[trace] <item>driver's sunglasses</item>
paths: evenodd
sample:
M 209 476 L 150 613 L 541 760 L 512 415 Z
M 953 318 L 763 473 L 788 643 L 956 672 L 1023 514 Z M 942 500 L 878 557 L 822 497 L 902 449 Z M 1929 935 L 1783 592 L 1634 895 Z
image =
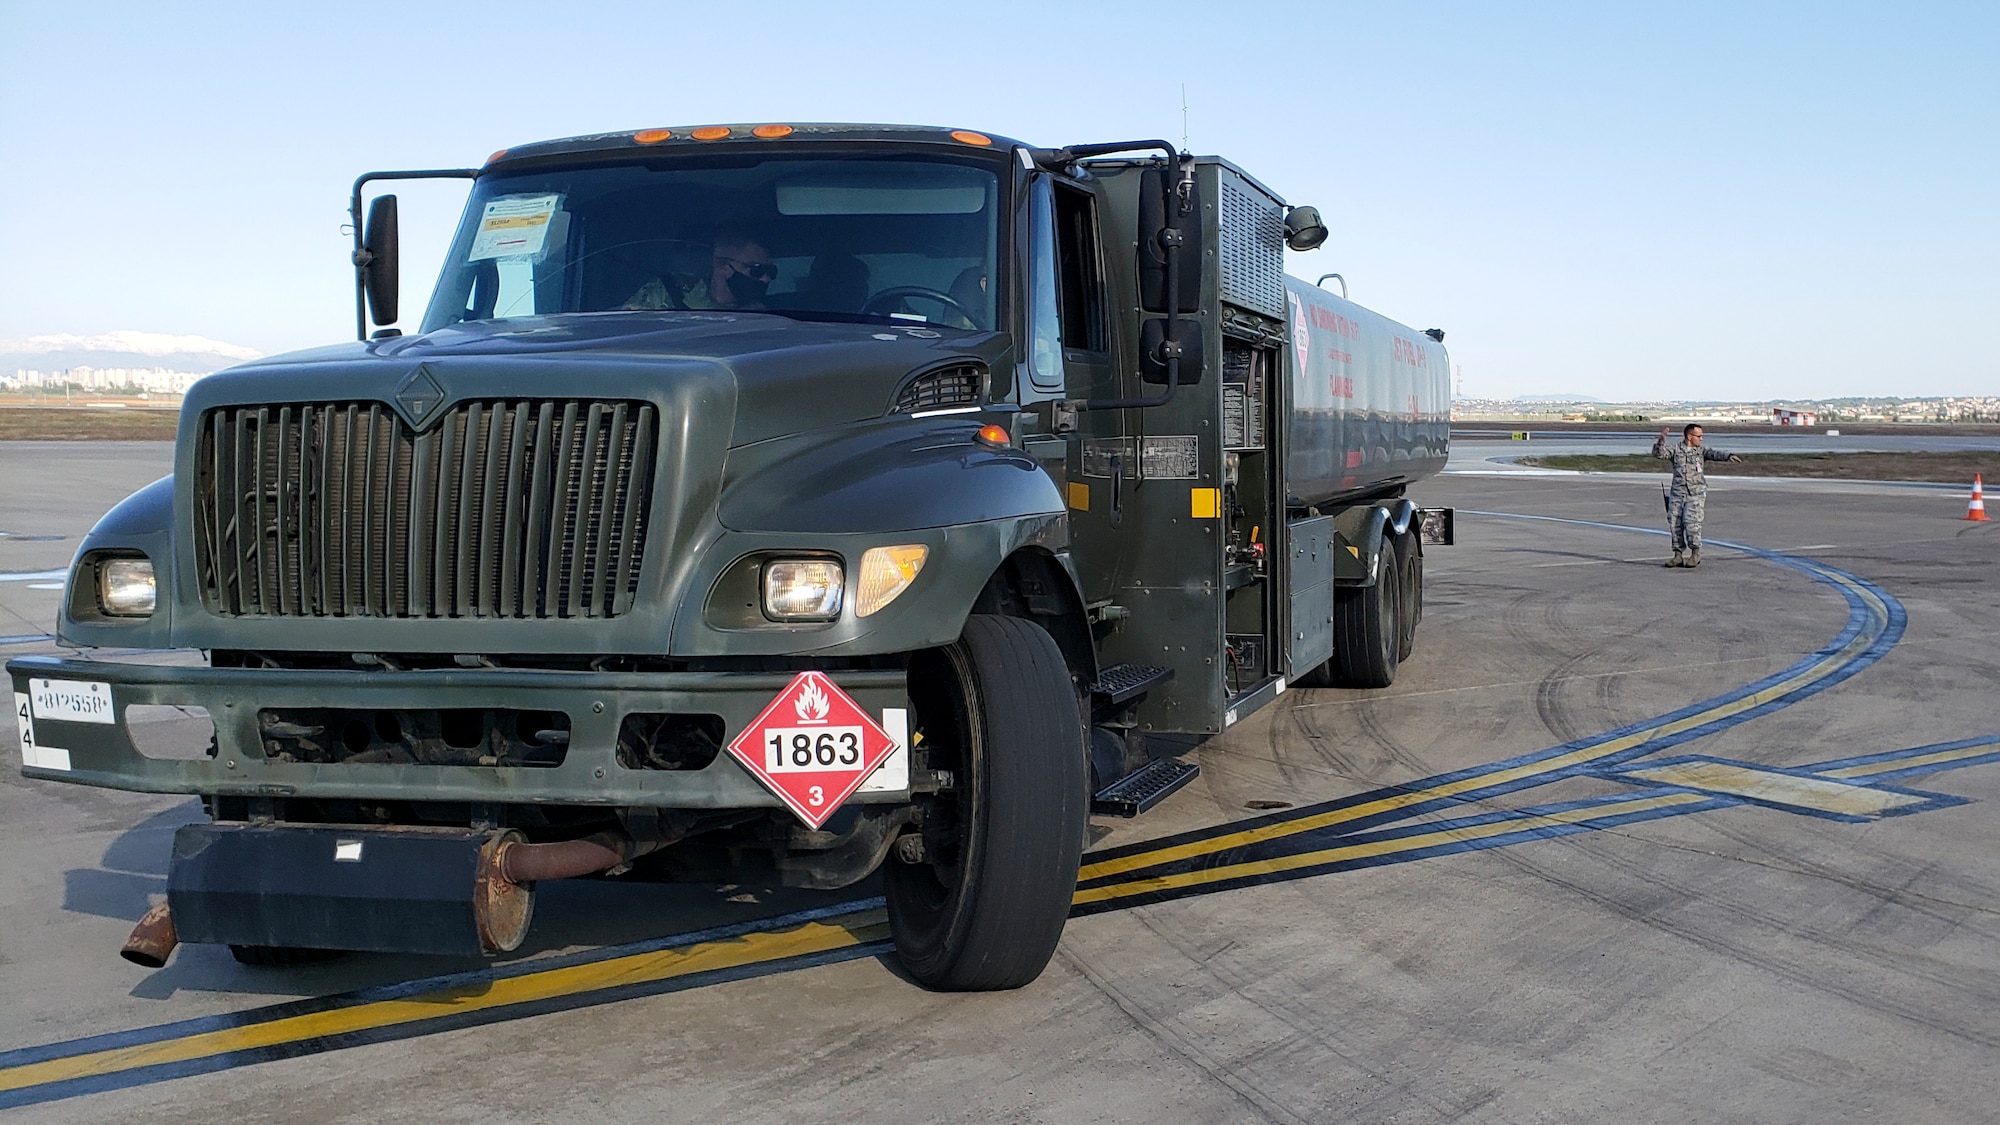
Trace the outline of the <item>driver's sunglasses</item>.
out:
M 749 262 L 718 254 L 714 260 L 718 263 L 729 265 L 734 271 L 745 275 L 756 281 L 768 283 L 775 279 L 778 271 L 774 264 L 767 262 Z

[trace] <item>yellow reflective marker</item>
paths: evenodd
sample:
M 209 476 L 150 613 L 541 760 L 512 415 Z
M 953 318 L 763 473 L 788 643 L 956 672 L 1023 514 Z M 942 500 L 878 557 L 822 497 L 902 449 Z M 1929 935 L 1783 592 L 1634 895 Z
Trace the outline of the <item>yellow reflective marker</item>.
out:
M 1191 492 L 1191 517 L 1198 519 L 1216 518 L 1220 513 L 1220 490 L 1213 488 L 1193 488 Z
M 1693 761 L 1626 771 L 1624 777 L 1837 815 L 1878 817 L 1896 809 L 1929 802 L 1929 798 L 1868 787 L 1843 781 L 1809 777 L 1723 762 Z
M 1088 484 L 1080 482 L 1068 482 L 1067 487 L 1067 498 L 1068 506 L 1072 509 L 1082 511 L 1088 511 L 1090 506 L 1090 489 Z

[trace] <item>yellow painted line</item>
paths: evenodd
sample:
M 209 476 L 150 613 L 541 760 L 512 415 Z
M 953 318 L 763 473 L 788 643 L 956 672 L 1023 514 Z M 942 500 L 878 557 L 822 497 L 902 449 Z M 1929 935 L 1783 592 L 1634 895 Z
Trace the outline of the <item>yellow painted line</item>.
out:
M 1834 655 L 1769 688 L 1688 716 L 1550 758 L 1403 791 L 1365 803 L 1225 835 L 1084 865 L 1079 880 L 1089 881 L 1337 825 L 1428 802 L 1589 763 L 1663 737 L 1668 737 L 1763 705 L 1842 669 L 1876 641 L 1864 629 Z M 1865 588 L 1829 575 L 1862 596 L 1886 618 L 1888 609 Z
M 1927 803 L 1927 798 L 1829 779 L 1808 777 L 1720 762 L 1684 762 L 1628 771 L 1625 777 L 1834 814 L 1878 817 L 1898 808 Z
M 1819 771 L 1822 776 L 1843 778 L 1852 777 L 1863 777 L 1939 764 L 1992 754 L 2000 744 L 2000 738 L 1975 745 L 1913 757 L 1894 759 L 1829 770 Z
M 863 945 L 888 937 L 885 913 L 877 910 L 833 922 L 813 922 L 782 930 L 501 978 L 466 987 L 405 999 L 378 1001 L 150 1043 L 34 1063 L 0 1071 L 0 1091 L 105 1074 L 567 996 L 598 990 L 658 981 Z
M 1466 827 L 1457 827 L 1392 839 L 1346 844 L 1311 852 L 1173 874 L 1134 878 L 1113 884 L 1079 890 L 1073 900 L 1077 906 L 1249 877 L 1276 874 L 1349 860 L 1386 856 L 1454 843 L 1471 842 L 1542 827 L 1563 826 L 1594 819 L 1708 801 L 1708 795 L 1688 793 L 1652 796 Z

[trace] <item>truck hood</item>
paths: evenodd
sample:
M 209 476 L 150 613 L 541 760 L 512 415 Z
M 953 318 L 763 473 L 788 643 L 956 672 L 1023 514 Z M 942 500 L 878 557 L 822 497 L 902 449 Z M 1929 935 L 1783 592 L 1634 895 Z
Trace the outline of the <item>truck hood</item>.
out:
M 741 445 L 824 426 L 880 416 L 887 411 L 899 384 L 910 372 L 955 358 L 974 358 L 999 371 L 1009 344 L 1005 334 L 969 332 L 942 326 L 808 321 L 773 313 L 714 311 L 619 311 L 458 324 L 421 335 L 343 344 L 268 357 L 219 373 L 214 379 L 258 378 L 266 387 L 244 398 L 241 389 L 210 388 L 236 401 L 291 398 L 269 390 L 269 377 L 285 372 L 324 374 L 331 365 L 358 377 L 352 397 L 388 397 L 418 364 L 434 364 L 437 371 L 532 371 L 555 380 L 530 393 L 548 394 L 550 386 L 586 394 L 607 393 L 587 385 L 595 372 L 647 370 L 660 379 L 719 377 L 735 391 L 734 417 L 696 419 L 702 426 L 729 425 L 728 445 Z

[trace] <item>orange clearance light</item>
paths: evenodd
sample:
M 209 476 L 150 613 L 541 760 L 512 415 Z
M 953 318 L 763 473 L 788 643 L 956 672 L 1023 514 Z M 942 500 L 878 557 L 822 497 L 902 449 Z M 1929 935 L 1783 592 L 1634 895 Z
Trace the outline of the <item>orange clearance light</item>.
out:
M 754 136 L 766 139 L 776 139 L 790 135 L 794 130 L 792 126 L 781 124 L 767 124 L 758 126 L 752 130 Z
M 975 436 L 976 440 L 982 443 L 995 448 L 1004 448 L 1011 445 L 1011 435 L 1007 429 L 997 424 L 987 424 L 980 427 Z
M 960 142 L 977 146 L 990 146 L 993 142 L 988 136 L 968 130 L 954 130 L 949 135 Z
M 503 148 L 492 153 L 489 157 L 486 163 L 490 164 L 499 160 L 506 154 L 508 150 Z
M 639 144 L 655 144 L 672 138 L 673 134 L 670 130 L 662 129 L 650 129 L 635 132 L 632 139 Z
M 725 138 L 730 135 L 730 128 L 723 126 L 707 126 L 694 129 L 690 134 L 694 139 L 702 141 L 710 141 Z

